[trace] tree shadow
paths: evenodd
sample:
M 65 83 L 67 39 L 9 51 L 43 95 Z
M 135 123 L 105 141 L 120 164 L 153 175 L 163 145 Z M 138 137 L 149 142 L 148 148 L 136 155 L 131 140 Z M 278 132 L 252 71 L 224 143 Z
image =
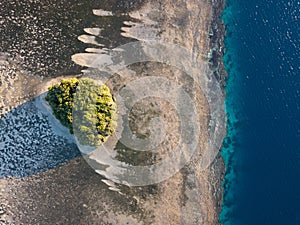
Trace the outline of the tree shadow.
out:
M 40 96 L 22 104 L 5 114 L 0 120 L 0 178 L 13 176 L 18 177 L 28 176 L 51 169 L 76 157 L 82 156 L 75 143 L 69 137 L 68 139 L 69 134 L 64 134 L 53 121 L 54 119 L 50 112 L 44 107 L 40 107 L 41 103 L 41 94 Z

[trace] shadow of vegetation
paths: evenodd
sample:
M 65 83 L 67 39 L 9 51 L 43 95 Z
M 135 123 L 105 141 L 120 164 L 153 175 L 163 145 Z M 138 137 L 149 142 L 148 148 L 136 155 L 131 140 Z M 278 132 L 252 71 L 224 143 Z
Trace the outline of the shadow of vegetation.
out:
M 63 130 L 59 130 L 58 124 L 53 123 L 54 119 L 50 112 L 40 107 L 36 107 L 40 105 L 39 96 L 20 105 L 4 115 L 0 120 L 0 178 L 13 176 L 22 177 L 31 175 L 54 168 L 55 167 L 76 157 L 82 156 L 76 145 L 68 136 L 68 134 L 64 134 Z

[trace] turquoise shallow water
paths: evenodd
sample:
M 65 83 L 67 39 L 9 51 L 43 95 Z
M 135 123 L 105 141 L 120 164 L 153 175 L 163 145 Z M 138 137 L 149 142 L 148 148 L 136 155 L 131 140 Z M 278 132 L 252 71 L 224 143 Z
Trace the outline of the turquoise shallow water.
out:
M 227 5 L 223 17 L 227 30 L 225 44 L 227 49 L 224 58 L 224 62 L 229 75 L 226 90 L 226 108 L 228 119 L 228 133 L 222 150 L 222 154 L 225 160 L 227 169 L 224 184 L 224 196 L 223 209 L 220 215 L 221 223 L 227 225 L 251 225 L 255 224 L 286 225 L 300 225 L 300 183 L 299 179 L 300 173 L 300 65 L 299 55 L 300 51 L 300 42 L 299 35 L 300 1 L 276 0 L 255 0 L 249 1 L 227 0 Z
M 236 179 L 235 167 L 237 166 L 235 160 L 236 160 L 234 156 L 235 150 L 235 146 L 238 140 L 238 129 L 239 117 L 238 119 L 239 111 L 239 96 L 240 78 L 238 69 L 237 50 L 235 43 L 236 41 L 236 30 L 234 24 L 234 16 L 233 16 L 235 8 L 234 2 L 227 0 L 226 7 L 223 13 L 223 20 L 226 27 L 226 35 L 225 40 L 226 52 L 223 58 L 223 61 L 228 74 L 226 89 L 226 98 L 225 102 L 227 118 L 227 135 L 224 140 L 223 147 L 221 154 L 225 161 L 226 166 L 226 170 L 225 179 L 223 183 L 224 191 L 222 211 L 220 215 L 220 220 L 223 225 L 231 224 L 229 220 L 230 216 L 233 211 L 234 206 L 234 192 L 233 190 Z

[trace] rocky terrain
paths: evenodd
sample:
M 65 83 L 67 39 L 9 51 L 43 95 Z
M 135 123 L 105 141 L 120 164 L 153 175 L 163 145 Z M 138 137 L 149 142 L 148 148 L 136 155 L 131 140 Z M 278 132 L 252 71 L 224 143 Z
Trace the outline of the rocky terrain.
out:
M 196 100 L 197 115 L 201 125 L 201 133 L 199 137 L 199 148 L 190 162 L 172 177 L 160 183 L 147 186 L 131 187 L 111 182 L 94 171 L 82 157 L 73 158 L 81 155 L 71 139 L 42 106 L 38 97 L 45 92 L 48 85 L 59 80 L 59 76 L 69 74 L 79 74 L 80 67 L 70 60 L 72 54 L 86 51 L 92 53 L 101 52 L 133 40 L 159 40 L 181 45 L 190 50 L 196 62 L 207 62 L 220 84 L 224 84 L 225 76 L 221 60 L 224 29 L 220 21 L 221 11 L 225 4 L 221 1 L 189 1 L 181 2 L 170 0 L 159 1 L 139 2 L 122 1 L 109 3 L 104 1 L 101 6 L 91 3 L 86 9 L 87 21 L 79 23 L 77 29 L 69 27 L 74 32 L 73 41 L 80 39 L 77 44 L 71 41 L 63 55 L 56 55 L 60 46 L 49 51 L 49 56 L 54 56 L 53 60 L 42 59 L 44 54 L 39 55 L 37 48 L 28 43 L 35 43 L 31 40 L 20 45 L 14 42 L 5 42 L 0 50 L 10 53 L 1 55 L 0 148 L 1 163 L 0 170 L 0 217 L 1 224 L 172 224 L 217 224 L 222 198 L 222 182 L 225 168 L 221 156 L 217 156 L 207 169 L 200 169 L 199 161 L 209 138 L 208 134 L 210 115 L 207 99 L 201 89 L 191 93 Z M 160 152 L 155 160 L 167 153 L 176 142 L 176 120 L 171 118 L 172 107 L 157 100 L 153 106 L 149 106 L 149 101 L 141 102 L 133 111 L 134 118 L 141 118 L 144 112 L 160 112 L 172 121 L 167 128 L 169 137 L 168 147 Z M 130 71 L 135 71 L 140 77 L 155 74 L 176 80 L 187 89 L 192 85 L 192 80 L 180 79 L 183 75 L 172 67 L 153 63 L 141 63 L 130 67 Z M 116 75 L 106 82 L 116 93 L 122 86 L 131 81 L 131 77 L 123 79 Z M 49 40 L 41 34 L 37 39 L 42 41 L 35 44 L 43 48 L 57 41 Z M 17 51 L 11 51 L 14 45 L 18 51 L 32 49 L 38 54 L 25 54 L 19 59 Z M 65 25 L 55 24 L 58 30 L 76 22 L 68 20 L 72 17 L 66 15 Z M 111 12 L 111 16 L 103 15 L 103 11 L 94 11 L 92 16 L 92 5 Z M 86 66 L 84 59 L 73 57 L 73 61 L 82 66 Z M 136 119 L 132 126 L 137 130 L 141 130 L 140 120 Z M 61 45 L 65 45 L 69 36 L 63 36 Z M 45 29 L 44 23 L 36 22 L 38 27 Z M 78 10 L 78 3 L 74 3 L 72 10 Z M 86 17 L 81 14 L 78 21 L 82 21 Z M 103 29 L 100 36 L 97 30 L 91 28 Z M 12 19 L 17 20 L 16 16 L 11 15 Z M 50 71 L 51 67 L 56 73 Z

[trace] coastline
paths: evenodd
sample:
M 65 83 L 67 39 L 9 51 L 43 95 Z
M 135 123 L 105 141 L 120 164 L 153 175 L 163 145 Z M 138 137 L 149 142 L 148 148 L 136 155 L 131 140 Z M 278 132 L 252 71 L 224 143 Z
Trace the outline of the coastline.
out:
M 145 19 L 147 28 L 152 28 L 153 22 L 158 23 L 158 27 L 162 30 L 155 31 L 160 34 L 154 37 L 155 30 L 148 34 L 142 24 L 135 29 L 126 28 L 126 36 L 140 40 L 157 37 L 160 40 L 180 44 L 191 50 L 197 60 L 208 60 L 212 71 L 222 87 L 225 86 L 227 75 L 223 62 L 224 46 L 223 42 L 225 34 L 225 27 L 221 18 L 225 5 L 225 1 L 215 1 L 211 4 L 200 1 L 195 4 L 192 2 L 187 1 L 185 7 L 189 10 L 189 20 L 184 22 L 179 20 L 173 21 L 174 17 L 183 18 L 187 11 L 176 12 L 176 2 L 171 0 L 162 2 L 156 7 L 152 5 L 152 9 L 146 6 L 142 7 L 141 11 L 148 15 Z M 204 171 L 198 171 L 196 166 L 197 162 L 197 157 L 186 167 L 181 172 L 181 177 L 176 178 L 172 177 L 169 182 L 178 185 L 180 178 L 182 183 L 182 189 L 186 190 L 186 196 L 189 191 L 185 186 L 186 180 L 190 179 L 189 176 L 194 176 L 194 179 L 199 181 L 194 183 L 197 189 L 201 189 L 198 200 L 192 203 L 191 202 L 185 203 L 193 205 L 193 207 L 199 207 L 199 211 L 207 216 L 200 218 L 195 215 L 188 215 L 195 220 L 201 221 L 201 224 L 219 224 L 219 213 L 220 215 L 223 199 L 223 183 L 225 172 L 225 166 L 224 161 L 219 152 L 216 158 L 208 169 Z M 156 9 L 166 13 L 163 18 L 154 18 L 151 14 L 157 15 Z M 169 185 L 163 185 L 163 193 L 171 191 Z M 163 205 L 177 204 L 169 198 L 169 201 L 165 201 Z M 175 219 L 171 222 L 166 219 L 165 223 L 174 223 Z M 162 206 L 161 211 L 169 211 Z M 173 218 L 179 217 L 173 212 Z M 225 95 L 225 88 L 222 93 Z M 181 27 L 176 25 L 181 23 Z M 183 223 L 188 225 L 188 222 Z M 140 30 L 144 32 L 137 32 Z M 181 210 L 184 211 L 183 207 Z
M 185 224 L 189 224 L 188 215 L 191 220 L 196 218 L 202 224 L 218 224 L 223 196 L 223 189 L 222 184 L 225 172 L 225 165 L 219 153 L 207 171 L 199 172 L 195 169 L 197 161 L 195 160 L 181 171 L 169 180 L 159 185 L 158 189 L 163 200 L 155 197 L 155 188 L 148 187 L 127 189 L 127 187 L 119 187 L 127 196 L 122 196 L 115 192 L 111 192 L 100 179 L 101 177 L 90 168 L 82 158 L 75 159 L 56 168 L 33 176 L 20 179 L 10 178 L 0 180 L 1 190 L 0 195 L 5 201 L 5 211 L 9 212 L 5 220 L 33 224 L 33 218 L 42 224 L 61 223 L 90 220 L 92 225 L 100 221 L 115 224 L 157 224 L 168 223 L 179 224 L 180 219 Z M 225 31 L 221 18 L 222 12 L 226 3 L 222 0 L 211 3 L 200 2 L 196 6 L 191 3 L 189 10 L 199 10 L 198 13 L 203 13 L 203 19 L 207 15 L 208 19 L 196 24 L 198 14 L 191 15 L 186 30 L 169 27 L 172 16 L 176 18 L 176 1 L 166 1 L 159 3 L 155 3 L 158 11 L 169 14 L 160 20 L 160 24 L 165 30 L 161 35 L 165 40 L 173 42 L 176 37 L 177 41 L 190 49 L 193 47 L 188 44 L 199 44 L 197 55 L 198 59 L 209 59 L 211 63 L 211 68 L 221 84 L 225 86 L 226 73 L 222 60 L 224 47 L 223 42 Z M 189 202 L 186 198 L 192 197 L 194 192 L 188 190 L 191 184 L 195 185 L 200 191 L 199 203 Z M 52 208 L 53 215 L 48 215 L 47 206 L 42 202 L 45 197 L 54 199 L 47 201 Z M 68 207 L 69 212 L 60 210 L 64 204 L 63 198 L 67 198 L 70 205 Z M 188 31 L 191 20 L 193 29 L 199 29 L 200 33 L 196 39 L 192 40 L 196 30 Z M 188 214 L 194 206 L 198 206 L 202 213 Z M 194 177 L 200 180 L 194 183 L 187 179 Z M 93 201 L 91 195 L 98 198 L 97 194 L 101 195 L 101 199 Z M 46 218 L 37 218 L 41 213 Z M 188 213 L 183 217 L 177 213 Z M 27 213 L 31 213 L 32 218 L 27 217 Z M 185 43 L 187 37 L 191 43 Z M 25 193 L 29 189 L 33 193 Z M 57 187 L 60 193 L 56 195 Z M 174 190 L 174 186 L 181 187 Z M 60 186 L 61 181 L 65 186 Z M 153 208 L 153 204 L 159 207 Z M 26 206 L 30 206 L 29 212 Z M 78 198 L 76 193 L 80 193 Z M 75 214 L 80 211 L 80 215 Z M 130 37 L 135 35 L 131 33 Z M 101 209 L 100 213 L 97 208 Z M 167 12 L 163 10 L 171 10 Z M 150 195 L 146 197 L 142 195 Z
M 213 6 L 215 14 L 214 12 L 213 26 L 215 29 L 215 33 L 214 38 L 211 42 L 215 49 L 215 54 L 212 59 L 212 66 L 216 69 L 215 75 L 219 82 L 222 87 L 226 99 L 226 93 L 225 89 L 226 85 L 226 81 L 228 76 L 223 60 L 224 55 L 225 51 L 225 47 L 224 43 L 226 32 L 224 23 L 222 19 L 223 12 L 226 6 L 226 0 L 216 0 L 217 4 Z M 217 168 L 218 166 L 218 172 L 216 173 L 215 180 L 217 184 L 216 194 L 217 196 L 216 201 L 218 217 L 218 223 L 222 224 L 220 220 L 220 215 L 223 209 L 222 210 L 224 199 L 224 188 L 223 183 L 224 185 L 225 176 L 227 168 L 226 162 L 223 157 L 221 152 L 223 147 L 222 145 L 218 155 Z M 227 133 L 228 131 L 228 123 L 227 126 Z M 226 108 L 225 102 L 224 107 Z

